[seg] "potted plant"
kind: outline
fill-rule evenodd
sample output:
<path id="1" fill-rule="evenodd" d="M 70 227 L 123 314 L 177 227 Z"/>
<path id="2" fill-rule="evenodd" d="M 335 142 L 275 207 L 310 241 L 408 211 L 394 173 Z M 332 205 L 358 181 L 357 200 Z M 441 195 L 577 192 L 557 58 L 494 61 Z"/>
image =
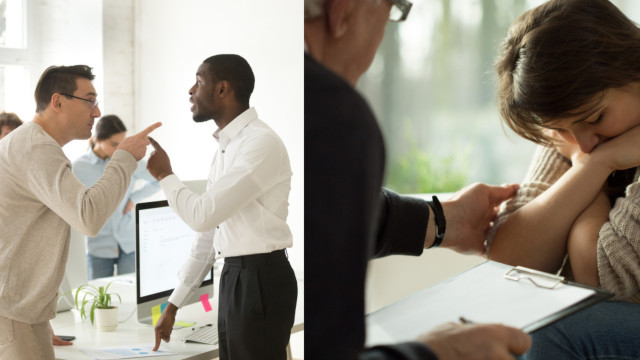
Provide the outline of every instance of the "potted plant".
<path id="1" fill-rule="evenodd" d="M 116 296 L 121 304 L 121 299 L 119 294 L 108 291 L 112 281 L 105 286 L 96 286 L 89 284 L 84 284 L 78 287 L 75 296 L 75 306 L 80 312 L 81 319 L 87 318 L 86 305 L 91 302 L 91 307 L 89 312 L 89 316 L 92 324 L 96 322 L 97 331 L 114 331 L 117 326 L 117 307 L 112 306 L 112 296 Z M 79 303 L 79 296 L 82 292 L 84 295 Z"/>

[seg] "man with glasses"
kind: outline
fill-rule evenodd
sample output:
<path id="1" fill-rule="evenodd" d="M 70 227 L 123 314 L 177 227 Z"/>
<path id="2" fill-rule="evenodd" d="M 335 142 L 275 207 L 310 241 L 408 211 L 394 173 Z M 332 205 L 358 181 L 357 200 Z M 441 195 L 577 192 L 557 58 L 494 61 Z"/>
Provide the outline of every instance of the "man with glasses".
<path id="1" fill-rule="evenodd" d="M 483 253 L 486 235 L 495 214 L 494 208 L 515 193 L 517 186 L 494 187 L 478 183 L 462 190 L 449 201 L 429 203 L 418 199 L 402 196 L 381 188 L 384 169 L 385 155 L 382 135 L 370 107 L 354 88 L 359 78 L 369 67 L 381 42 L 388 20 L 404 21 L 407 17 L 412 5 L 406 0 L 305 0 L 305 247 L 305 359 L 468 359 L 506 359 L 526 351 L 530 345 L 530 338 L 520 330 L 500 325 L 447 324 L 412 342 L 364 349 L 364 288 L 368 258 L 393 254 L 420 255 L 424 248 L 441 246 L 465 253 Z"/>
<path id="2" fill-rule="evenodd" d="M 62 151 L 62 146 L 75 139 L 89 139 L 94 119 L 100 116 L 96 91 L 91 82 L 94 77 L 89 66 L 82 65 L 49 67 L 42 75 L 35 89 L 36 113 L 32 122 L 26 123 L 0 142 L 0 244 L 0 359 L 54 359 L 51 330 L 49 320 L 55 317 L 58 292 L 64 274 L 70 239 L 70 225 L 83 234 L 94 236 L 117 208 L 128 188 L 132 174 L 137 167 L 137 161 L 144 157 L 148 143 L 147 135 L 161 124 L 157 123 L 137 134 L 123 140 L 97 183 L 88 189 L 72 174 L 70 161 Z"/>

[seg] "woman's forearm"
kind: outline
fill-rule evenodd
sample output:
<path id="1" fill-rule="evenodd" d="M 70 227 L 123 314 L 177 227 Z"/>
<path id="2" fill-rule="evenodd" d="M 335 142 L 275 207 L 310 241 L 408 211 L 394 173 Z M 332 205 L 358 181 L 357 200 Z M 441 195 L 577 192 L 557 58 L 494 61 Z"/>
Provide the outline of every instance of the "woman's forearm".
<path id="1" fill-rule="evenodd" d="M 588 155 L 582 161 L 574 165 L 543 193 L 511 214 L 502 224 L 496 233 L 490 248 L 489 255 L 490 259 L 508 264 L 524 266 L 550 272 L 556 271 L 559 267 L 566 252 L 567 238 L 572 225 L 583 210 L 592 203 L 611 171 L 608 167 L 596 157 Z"/>
<path id="2" fill-rule="evenodd" d="M 569 234 L 567 248 L 574 281 L 583 284 L 597 287 L 601 284 L 598 277 L 597 258 L 597 244 L 600 230 L 604 224 L 608 221 L 611 208 L 609 199 L 605 192 L 601 191 L 593 202 L 581 213 L 572 227 Z"/>

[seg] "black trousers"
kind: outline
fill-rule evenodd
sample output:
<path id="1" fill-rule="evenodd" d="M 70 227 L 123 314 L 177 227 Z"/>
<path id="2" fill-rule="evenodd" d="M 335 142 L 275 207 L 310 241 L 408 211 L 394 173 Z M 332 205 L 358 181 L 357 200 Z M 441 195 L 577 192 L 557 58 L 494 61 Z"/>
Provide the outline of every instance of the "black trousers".
<path id="1" fill-rule="evenodd" d="M 293 271 L 284 250 L 280 250 L 269 253 L 225 258 L 225 264 L 221 273 L 220 286 L 218 321 L 220 360 L 285 360 L 287 355 L 286 348 L 288 344 L 294 319 L 297 295 L 297 282 Z"/>

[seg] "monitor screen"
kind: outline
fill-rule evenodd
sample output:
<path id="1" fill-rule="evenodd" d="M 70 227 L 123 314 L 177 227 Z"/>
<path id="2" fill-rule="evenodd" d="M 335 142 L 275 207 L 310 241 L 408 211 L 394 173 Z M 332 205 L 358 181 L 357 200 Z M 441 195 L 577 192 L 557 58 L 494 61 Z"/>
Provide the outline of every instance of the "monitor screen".
<path id="1" fill-rule="evenodd" d="M 178 282 L 177 275 L 179 270 L 187 258 L 196 232 L 189 227 L 171 208 L 166 200 L 141 203 L 136 204 L 136 278 L 138 313 L 138 321 L 150 323 L 151 317 L 151 307 L 166 302 Z M 211 270 L 197 291 L 188 303 L 199 301 L 200 295 L 208 293 L 209 297 L 213 297 L 213 281 Z"/>

